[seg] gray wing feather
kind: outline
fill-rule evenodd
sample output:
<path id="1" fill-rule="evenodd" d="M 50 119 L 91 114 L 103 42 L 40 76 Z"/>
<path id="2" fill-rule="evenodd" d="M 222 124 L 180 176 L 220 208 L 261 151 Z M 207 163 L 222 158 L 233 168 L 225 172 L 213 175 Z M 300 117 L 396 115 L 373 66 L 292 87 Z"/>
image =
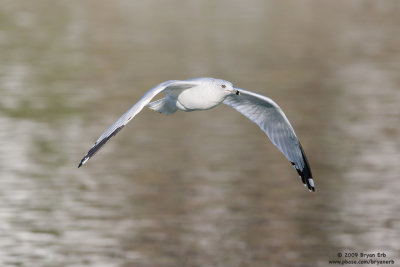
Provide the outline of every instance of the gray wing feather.
<path id="1" fill-rule="evenodd" d="M 84 164 L 96 153 L 114 136 L 135 116 L 150 102 L 153 97 L 160 93 L 165 92 L 169 92 L 173 90 L 184 90 L 198 85 L 198 82 L 194 81 L 184 81 L 170 80 L 162 83 L 152 88 L 143 95 L 142 98 L 118 119 L 102 134 L 84 157 L 83 157 L 78 166 L 78 168 Z"/>
<path id="2" fill-rule="evenodd" d="M 299 141 L 290 123 L 281 109 L 274 101 L 267 97 L 239 88 L 234 88 L 241 93 L 238 95 L 230 95 L 225 99 L 223 103 L 234 108 L 253 122 L 257 124 L 266 134 L 272 142 L 285 156 L 292 164 L 297 171 L 302 180 L 303 184 L 307 186 L 310 191 L 315 191 L 314 184 L 312 177 L 311 170 L 305 154 Z"/>

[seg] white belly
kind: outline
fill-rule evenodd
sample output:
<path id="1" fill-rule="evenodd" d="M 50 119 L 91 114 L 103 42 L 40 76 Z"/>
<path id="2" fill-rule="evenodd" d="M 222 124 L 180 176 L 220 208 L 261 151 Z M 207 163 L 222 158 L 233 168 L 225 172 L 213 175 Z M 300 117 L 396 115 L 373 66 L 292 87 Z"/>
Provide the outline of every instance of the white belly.
<path id="1" fill-rule="evenodd" d="M 192 88 L 182 91 L 177 97 L 177 101 L 176 106 L 181 110 L 185 111 L 204 110 L 210 109 L 216 106 L 221 103 L 226 96 L 213 88 L 209 88 L 200 86 L 197 87 Z"/>

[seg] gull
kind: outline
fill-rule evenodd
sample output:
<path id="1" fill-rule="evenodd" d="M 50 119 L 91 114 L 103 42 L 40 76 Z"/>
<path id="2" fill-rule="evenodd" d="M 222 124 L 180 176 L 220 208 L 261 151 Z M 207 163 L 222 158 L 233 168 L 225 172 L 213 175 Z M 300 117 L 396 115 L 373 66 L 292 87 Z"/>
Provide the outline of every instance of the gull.
<path id="1" fill-rule="evenodd" d="M 83 165 L 129 122 L 147 105 L 151 109 L 160 113 L 167 114 L 173 114 L 178 110 L 187 111 L 208 110 L 222 103 L 234 108 L 257 125 L 268 136 L 271 141 L 284 155 L 291 163 L 298 173 L 305 187 L 306 185 L 310 192 L 315 191 L 314 183 L 310 167 L 305 154 L 292 126 L 280 107 L 271 99 L 262 95 L 233 86 L 231 82 L 220 79 L 202 77 L 185 80 L 172 80 L 161 83 L 152 88 L 144 94 L 140 100 L 135 104 L 110 126 L 98 139 L 79 163 L 78 168 Z M 165 97 L 153 102 L 149 102 L 159 93 L 166 93 Z"/>

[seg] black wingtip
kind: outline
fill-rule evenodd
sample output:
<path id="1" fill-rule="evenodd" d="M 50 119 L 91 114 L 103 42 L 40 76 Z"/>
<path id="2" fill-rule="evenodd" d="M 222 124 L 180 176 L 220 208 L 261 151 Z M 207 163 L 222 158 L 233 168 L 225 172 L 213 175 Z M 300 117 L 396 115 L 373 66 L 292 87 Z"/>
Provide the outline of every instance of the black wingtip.
<path id="1" fill-rule="evenodd" d="M 96 142 L 93 146 L 88 152 L 82 159 L 78 166 L 79 169 L 82 165 L 83 165 L 93 156 L 99 151 L 102 146 L 106 143 L 121 130 L 124 126 L 125 125 L 122 125 L 114 130 L 113 132 L 106 137 L 101 140 L 100 142 Z"/>
<path id="2" fill-rule="evenodd" d="M 84 157 L 83 157 L 78 166 L 79 169 L 82 165 L 83 165 L 88 161 L 90 157 L 87 155 Z"/>
<path id="3" fill-rule="evenodd" d="M 295 168 L 303 182 L 304 186 L 306 186 L 310 192 L 315 192 L 315 188 L 314 183 L 312 176 L 311 169 L 308 162 L 307 158 L 301 145 L 302 144 L 299 144 L 303 159 L 304 163 L 304 167 L 301 169 L 299 167 L 296 163 L 292 162 L 291 162 L 294 168 Z"/>
<path id="4" fill-rule="evenodd" d="M 307 166 L 302 170 L 298 169 L 294 163 L 292 163 L 294 167 L 298 173 L 305 187 L 307 187 L 310 192 L 315 192 L 315 188 L 313 178 L 311 177 L 311 173 L 309 167 Z"/>

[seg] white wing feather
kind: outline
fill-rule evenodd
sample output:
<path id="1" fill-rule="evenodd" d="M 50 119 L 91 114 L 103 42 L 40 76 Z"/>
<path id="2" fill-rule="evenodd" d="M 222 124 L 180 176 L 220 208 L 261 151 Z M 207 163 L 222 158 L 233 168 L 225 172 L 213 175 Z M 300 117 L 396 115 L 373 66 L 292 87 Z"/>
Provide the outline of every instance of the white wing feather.
<path id="1" fill-rule="evenodd" d="M 152 88 L 145 93 L 140 100 L 127 111 L 118 119 L 103 133 L 92 147 L 85 156 L 84 156 L 79 164 L 78 168 L 87 162 L 95 153 L 99 151 L 101 147 L 120 131 L 124 126 L 146 106 L 151 100 L 154 97 L 158 94 L 164 92 L 169 92 L 173 90 L 184 90 L 198 85 L 198 82 L 191 80 L 186 81 L 171 80 L 162 83 Z"/>
<path id="2" fill-rule="evenodd" d="M 266 134 L 272 142 L 285 156 L 292 164 L 299 174 L 304 185 L 307 185 L 310 191 L 315 191 L 314 184 L 311 172 L 307 159 L 300 143 L 290 123 L 281 109 L 274 101 L 267 97 L 239 88 L 234 88 L 240 92 L 240 95 L 230 95 L 225 99 L 223 103 L 234 108 L 260 127 Z"/>

